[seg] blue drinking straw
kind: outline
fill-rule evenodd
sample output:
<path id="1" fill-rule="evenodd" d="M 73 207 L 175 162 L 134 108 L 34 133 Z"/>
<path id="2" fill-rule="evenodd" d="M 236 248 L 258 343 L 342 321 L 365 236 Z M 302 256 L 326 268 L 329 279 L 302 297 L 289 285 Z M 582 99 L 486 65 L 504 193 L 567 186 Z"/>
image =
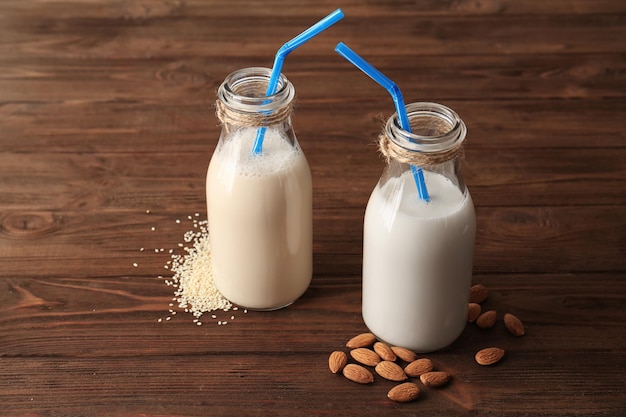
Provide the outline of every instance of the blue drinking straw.
<path id="1" fill-rule="evenodd" d="M 279 48 L 276 54 L 266 92 L 266 97 L 275 94 L 284 61 L 287 55 L 295 49 L 311 39 L 337 22 L 345 16 L 340 8 L 333 12 L 300 34 L 284 44 Z M 262 127 L 258 129 L 256 138 L 253 147 L 253 154 L 259 154 L 262 152 L 262 148 L 266 127 Z"/>
<path id="2" fill-rule="evenodd" d="M 408 132 L 412 131 L 408 118 L 402 93 L 395 83 L 366 61 L 342 42 L 336 45 L 335 51 L 346 59 L 384 88 L 389 92 L 393 99 L 401 128 Z M 426 187 L 422 168 L 411 165 L 411 169 L 417 188 L 419 198 L 424 201 L 429 202 L 430 197 Z"/>

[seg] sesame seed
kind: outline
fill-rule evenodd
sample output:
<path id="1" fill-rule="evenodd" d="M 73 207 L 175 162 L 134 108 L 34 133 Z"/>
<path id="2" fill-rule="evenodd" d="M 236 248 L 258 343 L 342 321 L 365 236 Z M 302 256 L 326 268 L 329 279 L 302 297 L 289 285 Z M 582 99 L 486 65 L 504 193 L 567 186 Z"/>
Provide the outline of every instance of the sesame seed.
<path id="1" fill-rule="evenodd" d="M 133 263 L 133 267 L 138 267 L 138 264 L 137 263 Z"/>
<path id="2" fill-rule="evenodd" d="M 156 230 L 156 227 L 152 226 L 154 227 L 151 227 L 151 230 L 154 231 Z"/>
<path id="3" fill-rule="evenodd" d="M 146 214 L 150 214 L 152 212 L 150 210 L 146 210 Z"/>
<path id="4" fill-rule="evenodd" d="M 176 223 L 179 224 L 181 223 L 180 219 L 176 219 Z"/>
<path id="5" fill-rule="evenodd" d="M 138 250 L 142 252 L 146 249 L 142 247 L 143 248 L 141 248 Z"/>

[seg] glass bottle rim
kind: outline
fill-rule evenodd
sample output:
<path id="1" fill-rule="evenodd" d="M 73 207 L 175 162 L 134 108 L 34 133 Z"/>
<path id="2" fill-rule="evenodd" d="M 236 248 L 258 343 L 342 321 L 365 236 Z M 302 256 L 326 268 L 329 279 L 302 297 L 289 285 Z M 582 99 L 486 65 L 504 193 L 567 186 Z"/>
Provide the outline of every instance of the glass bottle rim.
<path id="1" fill-rule="evenodd" d="M 429 102 L 415 102 L 405 106 L 412 132 L 405 131 L 400 125 L 398 114 L 394 113 L 387 121 L 385 128 L 385 134 L 397 145 L 407 150 L 417 152 L 440 152 L 451 148 L 464 140 L 467 132 L 466 126 L 457 113 L 445 105 Z"/>
<path id="2" fill-rule="evenodd" d="M 219 87 L 217 97 L 221 101 L 229 108 L 237 111 L 250 113 L 271 112 L 289 104 L 295 98 L 295 90 L 291 82 L 281 73 L 279 76 L 275 93 L 268 96 L 265 95 L 271 75 L 271 69 L 263 67 L 249 67 L 235 70 L 227 76 Z"/>

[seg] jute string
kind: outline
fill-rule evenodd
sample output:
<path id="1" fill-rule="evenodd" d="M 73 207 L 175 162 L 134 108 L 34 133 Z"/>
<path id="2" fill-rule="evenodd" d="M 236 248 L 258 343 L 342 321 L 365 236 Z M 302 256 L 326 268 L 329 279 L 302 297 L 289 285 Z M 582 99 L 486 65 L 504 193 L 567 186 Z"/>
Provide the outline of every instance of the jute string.
<path id="1" fill-rule="evenodd" d="M 285 121 L 289 118 L 293 110 L 293 100 L 287 104 L 271 112 L 260 111 L 256 112 L 247 112 L 238 110 L 231 108 L 218 99 L 216 102 L 216 115 L 218 119 L 224 125 L 232 125 L 244 127 L 258 127 L 274 125 Z M 244 91 L 235 91 L 236 94 L 243 95 L 250 97 L 259 97 L 257 94 L 265 88 L 266 83 L 249 83 Z"/>
<path id="2" fill-rule="evenodd" d="M 421 152 L 408 150 L 398 145 L 389 138 L 385 130 L 380 134 L 378 143 L 380 152 L 382 153 L 388 164 L 391 160 L 422 167 L 431 167 L 446 162 L 455 158 L 463 158 L 464 154 L 464 140 L 457 142 L 451 147 L 438 152 Z"/>

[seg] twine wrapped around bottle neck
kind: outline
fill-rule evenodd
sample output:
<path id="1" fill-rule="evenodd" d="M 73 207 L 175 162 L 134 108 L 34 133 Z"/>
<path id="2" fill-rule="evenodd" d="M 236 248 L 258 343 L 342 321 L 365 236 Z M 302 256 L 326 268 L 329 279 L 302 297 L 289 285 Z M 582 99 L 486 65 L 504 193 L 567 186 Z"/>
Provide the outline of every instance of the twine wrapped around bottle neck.
<path id="1" fill-rule="evenodd" d="M 388 164 L 391 160 L 422 167 L 432 167 L 457 158 L 461 159 L 464 155 L 464 140 L 452 147 L 439 152 L 419 152 L 406 149 L 398 145 L 391 140 L 384 131 L 379 137 L 379 151 L 383 154 Z"/>
<path id="2" fill-rule="evenodd" d="M 293 103 L 290 103 L 270 113 L 261 111 L 257 112 L 243 112 L 228 106 L 218 99 L 216 102 L 216 116 L 223 125 L 227 124 L 242 127 L 260 127 L 274 125 L 288 120 L 292 113 L 293 109 Z"/>

